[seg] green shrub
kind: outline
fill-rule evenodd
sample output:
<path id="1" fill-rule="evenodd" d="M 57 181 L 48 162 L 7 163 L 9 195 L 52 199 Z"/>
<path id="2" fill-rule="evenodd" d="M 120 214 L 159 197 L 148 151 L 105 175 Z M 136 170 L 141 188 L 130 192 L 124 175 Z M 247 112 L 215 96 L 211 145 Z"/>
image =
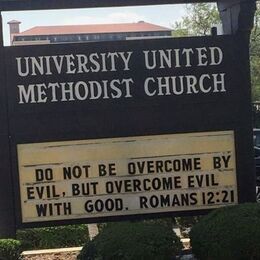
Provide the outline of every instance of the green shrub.
<path id="1" fill-rule="evenodd" d="M 207 216 L 201 219 L 201 221 L 193 227 L 190 233 L 192 249 L 195 256 L 201 260 L 208 259 L 215 260 L 237 260 L 260 259 L 260 205 L 255 203 L 248 203 L 235 206 L 221 208 L 212 212 Z"/>
<path id="2" fill-rule="evenodd" d="M 113 223 L 107 224 L 95 238 L 83 248 L 77 259 L 84 260 L 100 259 L 113 260 L 134 260 L 157 259 L 159 260 L 170 259 L 175 255 L 180 252 L 182 245 L 179 239 L 168 225 L 160 225 L 155 222 L 124 222 L 120 223 Z"/>
<path id="3" fill-rule="evenodd" d="M 200 220 L 201 216 L 186 216 L 184 217 L 177 217 L 175 218 L 176 224 L 177 225 L 182 229 L 188 228 L 191 227 L 196 224 Z"/>
<path id="4" fill-rule="evenodd" d="M 88 231 L 87 225 L 70 225 L 66 226 L 52 227 L 44 228 L 40 228 L 28 229 L 18 230 L 17 235 L 17 239 L 22 242 L 22 246 L 24 250 L 36 249 L 53 248 L 66 247 L 81 246 L 89 240 Z"/>
<path id="5" fill-rule="evenodd" d="M 16 260 L 18 259 L 21 252 L 21 242 L 13 239 L 0 239 L 0 259 L 9 260 Z"/>
<path id="6" fill-rule="evenodd" d="M 38 249 L 40 244 L 40 239 L 39 230 L 41 229 L 36 228 L 34 229 L 25 229 L 17 230 L 16 237 L 21 242 L 23 250 L 25 250 Z"/>

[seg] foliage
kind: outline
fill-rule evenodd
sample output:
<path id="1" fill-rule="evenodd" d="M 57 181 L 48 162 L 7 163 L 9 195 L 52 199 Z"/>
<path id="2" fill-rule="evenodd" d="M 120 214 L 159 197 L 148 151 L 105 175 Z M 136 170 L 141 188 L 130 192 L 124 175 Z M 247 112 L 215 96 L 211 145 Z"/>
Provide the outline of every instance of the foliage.
<path id="1" fill-rule="evenodd" d="M 0 259 L 9 260 L 15 260 L 19 259 L 19 256 L 21 252 L 21 242 L 13 239 L 0 239 Z"/>
<path id="2" fill-rule="evenodd" d="M 254 101 L 260 100 L 260 4 L 258 1 L 257 5 L 257 9 L 255 15 L 254 23 L 254 27 L 251 34 L 250 47 L 250 51 L 251 71 L 252 93 L 252 97 Z"/>
<path id="3" fill-rule="evenodd" d="M 183 17 L 181 21 L 177 22 L 173 25 L 173 36 L 176 37 L 207 35 L 209 34 L 212 27 L 220 23 L 219 14 L 216 5 L 212 4 L 204 3 L 200 3 L 194 4 L 187 5 L 187 15 Z M 251 73 L 252 93 L 252 97 L 253 101 L 260 101 L 260 2 L 257 2 L 257 9 L 255 14 L 254 25 L 251 35 L 250 44 L 250 51 Z"/>
<path id="4" fill-rule="evenodd" d="M 250 45 L 250 49 L 251 55 L 259 55 L 260 53 L 260 44 L 259 46 L 260 38 L 260 4 L 259 1 L 256 5 L 257 8 L 255 14 L 254 21 L 254 25 L 253 29 L 251 33 Z"/>
<path id="5" fill-rule="evenodd" d="M 181 228 L 186 228 L 191 227 L 195 224 L 199 222 L 200 216 L 187 216 L 185 217 L 176 217 L 176 224 Z"/>
<path id="6" fill-rule="evenodd" d="M 193 227 L 190 233 L 193 252 L 195 256 L 202 260 L 207 259 L 213 260 L 226 259 L 246 260 L 249 259 L 260 259 L 260 247 L 259 243 L 260 239 L 260 204 L 254 203 L 248 203 L 235 206 L 221 208 L 212 212 L 207 216 L 201 219 L 201 221 Z"/>
<path id="7" fill-rule="evenodd" d="M 210 34 L 211 28 L 216 25 L 220 23 L 219 13 L 215 4 L 203 3 L 200 3 L 196 4 L 191 4 L 186 7 L 188 15 L 184 16 L 181 21 L 175 23 L 173 26 L 174 31 L 173 32 L 173 36 L 178 37 L 188 36 L 195 35 L 199 36 L 200 35 L 206 35 Z"/>
<path id="8" fill-rule="evenodd" d="M 97 236 L 88 244 L 83 248 L 78 258 L 81 260 L 104 259 L 109 260 L 119 260 L 138 259 L 143 260 L 147 259 L 151 260 L 156 259 L 169 259 L 181 251 L 182 245 L 179 239 L 168 225 L 164 223 L 161 225 L 155 221 L 146 221 L 144 222 L 131 222 L 113 223 L 107 224 Z"/>
<path id="9" fill-rule="evenodd" d="M 253 54 L 250 58 L 251 64 L 251 75 L 252 93 L 252 99 L 255 101 L 259 101 L 260 99 L 260 56 L 253 56 Z"/>
<path id="10" fill-rule="evenodd" d="M 145 223 L 149 223 L 153 224 L 162 225 L 170 229 L 172 228 L 175 223 L 175 218 L 160 218 L 156 219 L 144 220 Z"/>
<path id="11" fill-rule="evenodd" d="M 258 104 L 259 100 L 258 102 L 254 102 L 253 107 L 253 127 L 256 128 L 260 128 L 260 115 L 259 102 Z M 256 157 L 256 154 L 255 155 Z"/>
<path id="12" fill-rule="evenodd" d="M 88 241 L 88 232 L 87 225 L 68 225 L 70 226 L 51 227 L 45 228 L 25 229 L 17 231 L 17 239 L 22 242 L 22 246 L 24 250 L 34 249 L 53 248 L 66 247 L 81 246 Z"/>

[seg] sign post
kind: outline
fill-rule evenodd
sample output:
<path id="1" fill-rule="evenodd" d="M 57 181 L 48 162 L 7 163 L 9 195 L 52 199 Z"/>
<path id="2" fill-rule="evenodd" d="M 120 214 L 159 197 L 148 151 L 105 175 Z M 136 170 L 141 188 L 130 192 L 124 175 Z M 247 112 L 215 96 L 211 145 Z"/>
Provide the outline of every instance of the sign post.
<path id="1" fill-rule="evenodd" d="M 0 68 L 0 82 L 1 80 L 0 89 L 0 118 L 1 122 L 0 127 L 0 176 L 1 179 L 0 184 L 0 239 L 8 237 L 15 237 L 15 220 L 14 197 L 14 191 L 12 175 L 11 170 L 11 161 L 10 142 L 8 124 L 7 101 L 7 95 L 5 85 L 6 80 L 5 76 L 5 63 L 3 42 L 2 31 L 2 18 L 0 15 L 0 55 L 1 59 Z"/>

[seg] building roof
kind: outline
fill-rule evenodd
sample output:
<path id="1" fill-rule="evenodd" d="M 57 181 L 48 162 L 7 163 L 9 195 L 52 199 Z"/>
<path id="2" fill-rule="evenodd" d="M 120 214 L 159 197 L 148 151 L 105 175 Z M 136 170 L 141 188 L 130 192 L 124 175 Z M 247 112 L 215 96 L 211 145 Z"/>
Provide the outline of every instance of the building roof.
<path id="1" fill-rule="evenodd" d="M 57 35 L 76 34 L 109 33 L 131 32 L 164 31 L 171 31 L 171 29 L 153 24 L 140 21 L 141 22 L 133 23 L 110 24 L 100 24 L 78 25 L 55 26 L 40 26 L 34 27 L 30 29 L 20 33 L 18 35 L 28 36 L 35 35 Z"/>

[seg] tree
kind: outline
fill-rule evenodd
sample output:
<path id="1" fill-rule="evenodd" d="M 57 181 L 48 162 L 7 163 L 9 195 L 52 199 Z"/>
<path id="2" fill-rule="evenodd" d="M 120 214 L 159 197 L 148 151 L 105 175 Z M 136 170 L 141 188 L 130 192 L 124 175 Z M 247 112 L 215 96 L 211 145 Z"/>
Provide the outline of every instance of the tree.
<path id="1" fill-rule="evenodd" d="M 250 45 L 250 52 L 251 72 L 252 92 L 252 97 L 253 101 L 255 101 L 260 100 L 260 4 L 258 1 L 257 5 L 257 9 L 255 15 L 254 23 L 254 27 L 251 34 Z"/>
<path id="2" fill-rule="evenodd" d="M 256 6 L 257 6 L 256 12 L 255 13 L 254 22 L 254 26 L 251 34 L 250 45 L 250 49 L 251 55 L 258 55 L 259 57 L 260 51 L 260 16 L 260 3 L 258 2 Z"/>
<path id="3" fill-rule="evenodd" d="M 176 22 L 173 27 L 174 31 L 173 32 L 173 36 L 178 37 L 185 36 L 198 35 L 196 36 L 202 35 L 206 35 L 210 34 L 210 31 L 212 27 L 220 23 L 220 20 L 219 13 L 215 4 L 201 3 L 197 4 L 191 4 L 186 6 L 186 8 L 188 15 L 184 16 L 180 22 Z"/>
<path id="4" fill-rule="evenodd" d="M 193 4 L 187 5 L 187 15 L 183 17 L 181 21 L 177 22 L 173 25 L 173 36 L 178 37 L 189 36 L 194 35 L 192 36 L 209 35 L 212 27 L 220 24 L 220 20 L 219 13 L 215 4 L 200 3 L 198 4 Z M 260 100 L 260 4 L 258 1 L 257 5 L 257 9 L 255 14 L 254 25 L 251 35 L 250 46 L 251 77 L 252 89 L 252 100 L 255 101 Z"/>

